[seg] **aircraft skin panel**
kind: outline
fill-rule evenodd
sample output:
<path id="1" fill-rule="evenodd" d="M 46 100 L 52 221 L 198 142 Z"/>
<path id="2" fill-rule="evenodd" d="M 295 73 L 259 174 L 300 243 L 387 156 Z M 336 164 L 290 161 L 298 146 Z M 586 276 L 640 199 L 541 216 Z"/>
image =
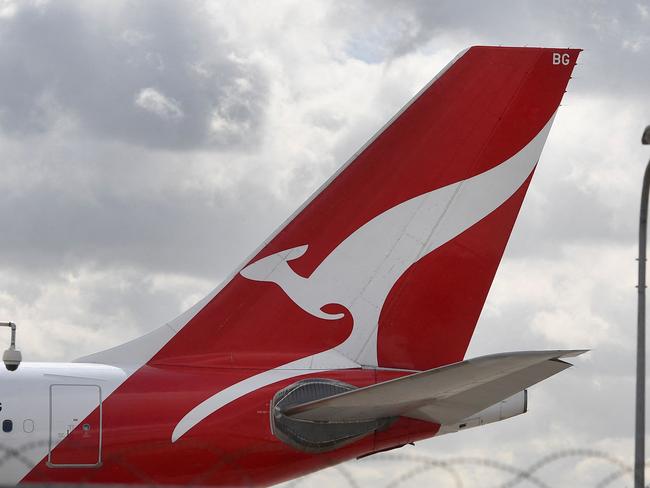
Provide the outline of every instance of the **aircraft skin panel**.
<path id="1" fill-rule="evenodd" d="M 17 419 L 11 436 L 0 437 L 0 446 L 21 444 L 51 432 L 44 411 L 49 415 L 48 389 L 62 380 L 101 385 L 101 404 L 89 408 L 89 396 L 68 406 L 57 396 L 56 416 L 71 414 L 70 431 L 50 446 L 31 447 L 30 455 L 18 459 L 11 470 L 0 469 L 0 482 L 73 482 L 133 484 L 270 485 L 367 454 L 437 435 L 441 427 L 430 411 L 397 418 L 390 426 L 329 452 L 305 453 L 278 439 L 270 429 L 270 402 L 278 391 L 305 378 L 326 378 L 361 388 L 462 361 L 580 50 L 475 46 L 461 53 L 254 253 L 228 280 L 191 309 L 154 332 L 130 343 L 59 366 L 22 364 L 18 372 L 0 374 L 2 412 Z M 101 462 L 96 466 L 52 467 L 47 460 L 92 460 L 100 458 L 79 453 L 80 446 L 97 446 L 95 426 L 101 426 Z M 17 385 L 16 377 L 40 369 L 43 374 Z M 35 414 L 21 407 L 34 394 Z M 457 428 L 448 423 L 443 432 Z"/>
<path id="2" fill-rule="evenodd" d="M 118 367 L 94 364 L 44 363 L 22 363 L 17 371 L 11 372 L 0 366 L 0 419 L 12 421 L 13 427 L 11 432 L 0 432 L 0 485 L 12 485 L 18 483 L 32 468 L 48 457 L 50 446 L 54 449 L 65 438 L 58 436 L 59 431 L 51 432 L 51 388 L 80 385 L 98 388 L 103 398 L 108 396 L 126 380 L 127 373 Z M 92 403 L 75 401 L 75 396 L 61 396 L 60 401 L 60 410 L 68 415 L 67 421 L 74 427 L 78 426 L 82 428 L 88 416 L 98 408 L 96 395 Z M 20 455 L 11 454 L 16 450 Z M 75 455 L 75 450 L 68 455 Z"/>

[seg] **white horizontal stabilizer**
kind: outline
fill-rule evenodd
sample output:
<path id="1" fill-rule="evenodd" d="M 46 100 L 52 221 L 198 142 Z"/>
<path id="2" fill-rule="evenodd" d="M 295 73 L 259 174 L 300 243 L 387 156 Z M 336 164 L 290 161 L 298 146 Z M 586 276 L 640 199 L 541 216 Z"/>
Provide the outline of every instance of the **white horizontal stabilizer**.
<path id="1" fill-rule="evenodd" d="M 287 408 L 283 413 L 290 418 L 314 421 L 333 422 L 355 422 L 383 418 L 402 416 L 444 424 L 455 423 L 499 402 L 571 366 L 559 358 L 577 356 L 586 350 L 553 351 L 532 351 L 503 353 L 479 357 L 407 376 Z"/>

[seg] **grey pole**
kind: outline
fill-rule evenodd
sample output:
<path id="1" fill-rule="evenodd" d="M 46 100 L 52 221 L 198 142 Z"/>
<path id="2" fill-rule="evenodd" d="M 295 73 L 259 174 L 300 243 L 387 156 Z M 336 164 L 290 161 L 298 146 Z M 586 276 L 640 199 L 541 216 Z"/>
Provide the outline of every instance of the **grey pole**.
<path id="1" fill-rule="evenodd" d="M 645 301 L 646 279 L 646 252 L 647 230 L 648 199 L 650 188 L 650 160 L 646 167 L 643 180 L 640 211 L 639 236 L 638 281 L 638 303 L 637 342 L 636 375 L 636 406 L 635 429 L 635 466 L 634 470 L 635 488 L 645 488 L 644 474 L 645 466 L 645 358 Z M 642 137 L 642 144 L 646 145 L 650 144 L 650 125 L 645 130 Z"/>

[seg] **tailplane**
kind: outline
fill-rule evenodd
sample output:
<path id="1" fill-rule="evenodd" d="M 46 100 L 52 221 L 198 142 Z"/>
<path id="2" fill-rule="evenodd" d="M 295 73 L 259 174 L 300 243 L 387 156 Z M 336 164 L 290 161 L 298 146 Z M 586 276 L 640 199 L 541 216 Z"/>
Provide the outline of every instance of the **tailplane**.
<path id="1" fill-rule="evenodd" d="M 476 358 L 360 388 L 326 379 L 314 378 L 299 381 L 278 392 L 271 404 L 271 423 L 274 434 L 288 444 L 300 450 L 311 452 L 321 452 L 338 448 L 373 431 L 384 429 L 399 417 L 415 419 L 440 425 L 439 435 L 502 420 L 527 412 L 527 388 L 570 367 L 562 358 L 572 357 L 587 352 L 582 350 L 562 351 L 531 351 L 504 353 Z"/>

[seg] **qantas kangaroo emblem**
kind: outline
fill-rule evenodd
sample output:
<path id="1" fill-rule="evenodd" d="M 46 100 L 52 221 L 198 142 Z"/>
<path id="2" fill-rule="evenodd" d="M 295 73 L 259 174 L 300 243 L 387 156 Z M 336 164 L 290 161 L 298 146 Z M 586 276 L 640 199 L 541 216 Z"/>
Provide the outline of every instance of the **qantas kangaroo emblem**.
<path id="1" fill-rule="evenodd" d="M 350 311 L 353 319 L 353 330 L 346 340 L 333 349 L 300 359 L 249 378 L 210 397 L 187 414 L 175 428 L 172 438 L 173 442 L 211 413 L 246 393 L 283 379 L 299 375 L 302 368 L 308 372 L 363 366 L 377 366 L 377 336 L 378 322 L 382 307 L 393 286 L 406 270 L 420 259 L 468 229 L 498 208 L 520 188 L 533 171 L 553 121 L 552 116 L 545 127 L 522 149 L 508 160 L 478 175 L 412 198 L 382 213 L 359 228 L 335 248 L 307 278 L 296 274 L 288 264 L 308 251 L 309 243 L 267 256 L 243 268 L 239 273 L 249 280 L 274 283 L 300 308 L 313 316 L 328 320 L 341 319 L 343 314 L 331 314 L 322 310 L 326 304 L 338 304 Z"/>

